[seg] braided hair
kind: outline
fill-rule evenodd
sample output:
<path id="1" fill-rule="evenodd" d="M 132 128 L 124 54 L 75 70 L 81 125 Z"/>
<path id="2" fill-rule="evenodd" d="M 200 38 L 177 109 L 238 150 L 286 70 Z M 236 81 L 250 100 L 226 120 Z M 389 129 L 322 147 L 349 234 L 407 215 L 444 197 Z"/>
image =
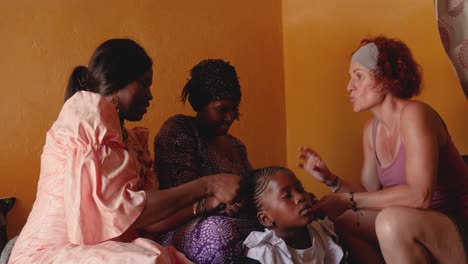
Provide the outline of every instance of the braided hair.
<path id="1" fill-rule="evenodd" d="M 282 172 L 293 175 L 295 174 L 289 169 L 285 167 L 279 166 L 269 166 L 259 169 L 252 171 L 251 182 L 252 180 L 251 187 L 252 189 L 251 194 L 251 198 L 252 202 L 255 206 L 256 210 L 259 211 L 263 209 L 262 199 L 262 195 L 266 189 L 269 183 L 270 177 L 268 176 L 274 175 L 280 172 Z"/>
<path id="2" fill-rule="evenodd" d="M 219 59 L 208 59 L 202 61 L 192 68 L 190 75 L 191 77 L 185 85 L 180 98 L 184 103 L 188 100 L 194 111 L 199 112 L 210 102 L 221 100 L 232 100 L 240 102 L 241 96 L 240 85 L 235 68 L 226 61 Z"/>

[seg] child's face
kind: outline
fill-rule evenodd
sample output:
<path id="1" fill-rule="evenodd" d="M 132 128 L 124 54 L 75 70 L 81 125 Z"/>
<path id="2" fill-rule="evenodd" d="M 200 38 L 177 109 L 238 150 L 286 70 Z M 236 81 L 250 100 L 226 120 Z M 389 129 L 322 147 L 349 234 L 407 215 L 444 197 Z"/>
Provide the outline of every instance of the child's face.
<path id="1" fill-rule="evenodd" d="M 315 196 L 305 191 L 300 181 L 294 175 L 284 171 L 281 171 L 273 175 L 269 176 L 269 182 L 262 197 L 263 210 L 259 211 L 258 216 L 259 220 L 264 226 L 285 229 L 303 227 L 311 223 L 314 219 L 314 213 L 312 206 L 315 202 Z"/>

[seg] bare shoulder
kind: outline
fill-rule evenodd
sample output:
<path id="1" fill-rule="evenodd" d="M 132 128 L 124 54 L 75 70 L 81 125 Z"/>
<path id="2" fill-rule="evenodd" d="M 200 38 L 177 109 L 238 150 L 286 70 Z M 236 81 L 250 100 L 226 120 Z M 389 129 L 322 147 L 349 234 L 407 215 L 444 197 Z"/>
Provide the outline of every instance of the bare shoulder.
<path id="1" fill-rule="evenodd" d="M 432 135 L 438 138 L 439 142 L 445 142 L 446 135 L 445 130 L 443 123 L 441 119 L 437 113 L 431 106 L 426 103 L 420 101 L 412 100 L 402 109 L 400 117 L 401 128 L 403 135 L 403 141 L 407 136 L 412 135 L 418 137 L 425 135 Z"/>
<path id="2" fill-rule="evenodd" d="M 441 121 L 437 113 L 431 106 L 426 103 L 419 101 L 415 100 L 411 100 L 409 103 L 404 106 L 401 112 L 400 120 L 401 122 L 402 128 L 407 127 L 421 126 L 426 126 L 430 128 L 435 128 Z"/>
<path id="3" fill-rule="evenodd" d="M 405 120 L 413 118 L 437 118 L 437 114 L 433 108 L 431 106 L 424 102 L 415 100 L 411 100 L 404 106 L 401 112 L 401 120 Z"/>

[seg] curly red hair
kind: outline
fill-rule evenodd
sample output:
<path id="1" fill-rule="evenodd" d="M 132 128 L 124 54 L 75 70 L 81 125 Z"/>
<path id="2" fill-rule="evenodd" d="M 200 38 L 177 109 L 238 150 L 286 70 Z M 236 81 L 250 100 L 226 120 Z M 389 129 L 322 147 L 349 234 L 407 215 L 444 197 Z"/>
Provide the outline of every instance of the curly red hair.
<path id="1" fill-rule="evenodd" d="M 369 43 L 375 43 L 379 51 L 377 65 L 377 69 L 373 72 L 374 76 L 378 82 L 383 83 L 384 87 L 393 95 L 404 99 L 408 99 L 419 94 L 421 89 L 422 73 L 421 67 L 413 58 L 412 54 L 407 45 L 400 40 L 395 38 L 391 39 L 383 36 L 379 36 L 372 38 L 367 38 L 362 40 L 359 48 Z"/>

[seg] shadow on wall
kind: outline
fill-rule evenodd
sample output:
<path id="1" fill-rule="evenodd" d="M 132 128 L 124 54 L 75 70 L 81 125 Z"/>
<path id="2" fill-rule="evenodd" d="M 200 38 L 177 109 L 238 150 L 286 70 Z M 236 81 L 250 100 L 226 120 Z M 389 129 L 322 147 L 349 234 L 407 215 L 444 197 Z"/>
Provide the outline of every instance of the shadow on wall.
<path id="1" fill-rule="evenodd" d="M 438 22 L 439 33 L 446 52 L 451 61 L 452 64 L 455 69 L 465 95 L 468 99 L 468 19 L 468 7 L 465 6 L 466 0 L 435 0 L 436 15 Z"/>

